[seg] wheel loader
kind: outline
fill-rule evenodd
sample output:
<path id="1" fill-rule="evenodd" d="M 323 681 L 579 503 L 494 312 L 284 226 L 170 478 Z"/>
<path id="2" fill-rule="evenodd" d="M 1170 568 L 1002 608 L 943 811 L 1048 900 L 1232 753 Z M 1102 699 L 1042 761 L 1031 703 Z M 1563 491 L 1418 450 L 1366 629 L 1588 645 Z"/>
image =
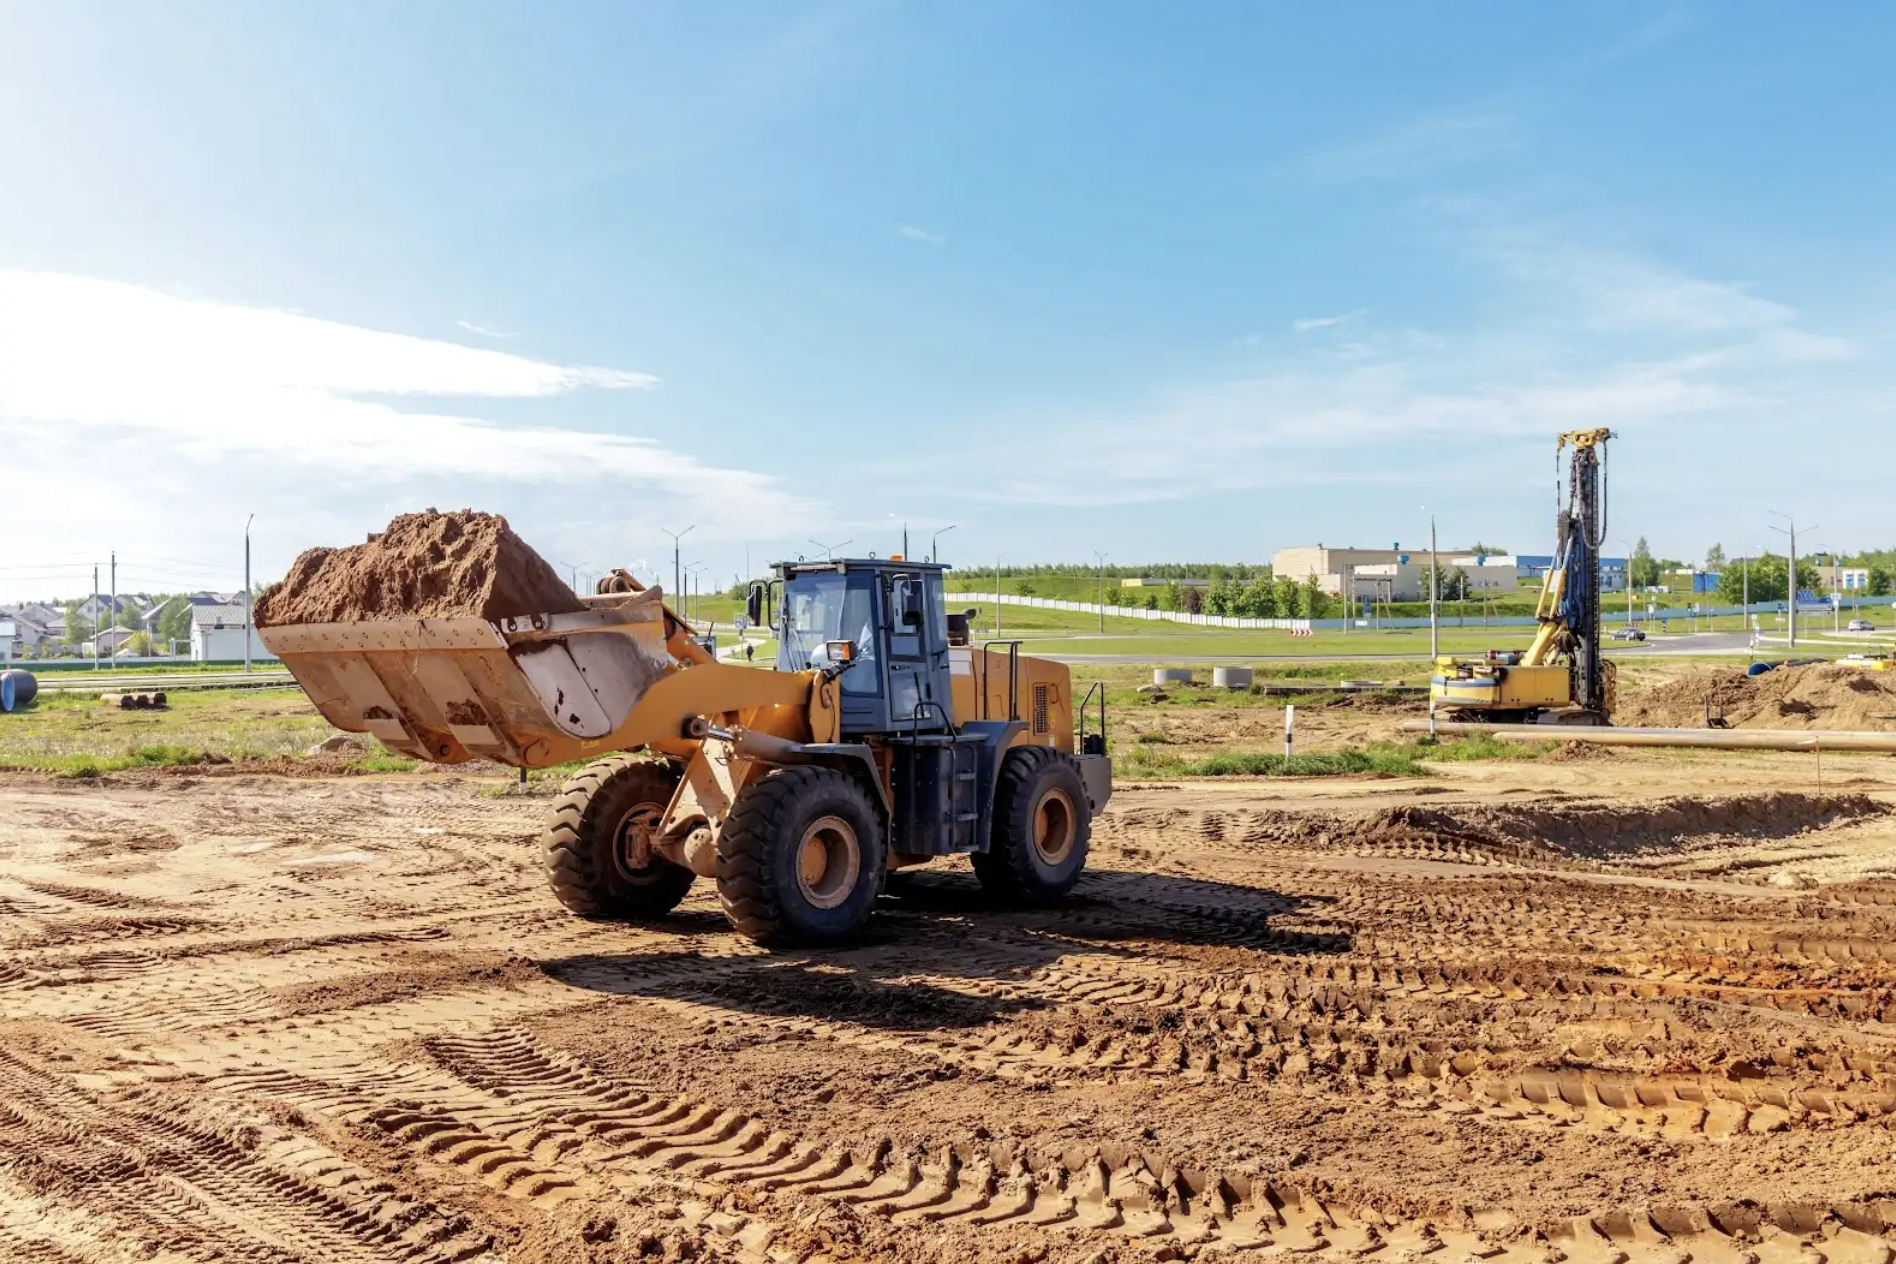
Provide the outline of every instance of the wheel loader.
<path id="1" fill-rule="evenodd" d="M 1111 792 L 1103 687 L 1076 701 L 1066 666 L 1019 654 L 1019 642 L 969 643 L 967 615 L 949 612 L 943 566 L 888 558 L 780 564 L 747 597 L 750 622 L 775 629 L 779 649 L 773 670 L 717 662 L 661 597 L 617 573 L 577 611 L 501 619 L 423 618 L 270 626 L 259 633 L 332 725 L 377 737 L 390 751 L 445 765 L 481 758 L 529 770 L 591 760 L 567 780 L 547 819 L 542 846 L 554 897 L 579 916 L 644 920 L 668 914 L 698 877 L 714 880 L 725 915 L 742 934 L 768 944 L 832 945 L 861 932 L 890 870 L 966 853 L 984 889 L 1000 902 L 1054 902 L 1071 891 L 1087 860 L 1091 821 Z"/>

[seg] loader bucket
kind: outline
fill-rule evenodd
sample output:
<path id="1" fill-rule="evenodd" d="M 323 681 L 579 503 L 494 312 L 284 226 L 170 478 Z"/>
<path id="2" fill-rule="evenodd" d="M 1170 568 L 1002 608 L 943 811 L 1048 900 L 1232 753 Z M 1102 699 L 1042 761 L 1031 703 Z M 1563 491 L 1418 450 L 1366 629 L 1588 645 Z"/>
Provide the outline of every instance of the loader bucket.
<path id="1" fill-rule="evenodd" d="M 390 619 L 259 628 L 260 639 L 284 664 L 328 721 L 342 730 L 371 733 L 391 751 L 433 763 L 459 763 L 477 757 L 525 768 L 541 768 L 598 752 L 601 740 L 619 728 L 645 691 L 676 663 L 667 650 L 661 602 L 633 597 L 571 613 L 538 614 L 491 622 L 471 617 Z"/>

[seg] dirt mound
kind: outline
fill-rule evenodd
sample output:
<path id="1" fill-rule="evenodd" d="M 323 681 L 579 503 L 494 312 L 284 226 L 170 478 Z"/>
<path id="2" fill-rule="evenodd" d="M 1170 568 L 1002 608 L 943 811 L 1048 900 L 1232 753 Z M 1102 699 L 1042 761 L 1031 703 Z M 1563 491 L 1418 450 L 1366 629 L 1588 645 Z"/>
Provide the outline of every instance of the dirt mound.
<path id="1" fill-rule="evenodd" d="M 1610 762 L 1618 760 L 1622 757 L 1620 752 L 1608 746 L 1576 740 L 1569 741 L 1546 757 L 1547 762 L 1558 763 L 1579 763 Z"/>
<path id="2" fill-rule="evenodd" d="M 1757 795 L 1663 800 L 1647 805 L 1608 804 L 1543 807 L 1529 805 L 1485 806 L 1450 811 L 1412 808 L 1392 809 L 1382 815 L 1401 814 L 1403 827 L 1457 836 L 1543 846 L 1570 857 L 1602 860 L 1676 849 L 1687 842 L 1715 838 L 1781 838 L 1836 824 L 1890 813 L 1888 808 L 1865 795 L 1815 796 L 1784 791 Z"/>
<path id="3" fill-rule="evenodd" d="M 1635 727 L 1704 727 L 1708 713 L 1715 718 L 1722 714 L 1731 726 L 1749 728 L 1896 731 L 1896 673 L 1872 672 L 1858 668 L 1827 664 L 1780 668 L 1752 677 L 1737 669 L 1703 669 L 1651 686 L 1623 700 L 1613 717 L 1616 724 Z"/>
<path id="4" fill-rule="evenodd" d="M 558 613 L 581 610 L 584 606 L 549 564 L 513 532 L 503 517 L 469 510 L 446 513 L 431 510 L 394 517 L 385 531 L 356 547 L 308 549 L 297 558 L 286 577 L 257 600 L 254 615 L 259 626 L 421 617 L 472 617 L 495 620 L 545 612 Z"/>

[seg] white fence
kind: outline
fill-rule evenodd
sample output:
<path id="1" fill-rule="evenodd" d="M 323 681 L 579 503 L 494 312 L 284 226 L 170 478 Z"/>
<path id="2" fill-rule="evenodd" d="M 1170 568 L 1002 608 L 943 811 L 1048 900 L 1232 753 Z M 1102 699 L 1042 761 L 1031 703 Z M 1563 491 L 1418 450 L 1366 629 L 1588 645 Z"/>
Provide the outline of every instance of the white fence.
<path id="1" fill-rule="evenodd" d="M 1083 603 L 1005 593 L 970 591 L 952 591 L 945 595 L 951 610 L 962 605 L 999 601 L 1003 604 L 1095 614 L 1103 611 L 1112 617 L 1184 623 L 1199 626 L 1300 631 L 1306 632 L 1327 622 L 1334 622 L 1340 627 L 1341 621 L 1314 621 L 1305 619 L 1259 618 L 1219 616 L 1134 607 L 1102 606 L 1097 603 Z"/>
<path id="2" fill-rule="evenodd" d="M 999 601 L 1004 605 L 1059 610 L 1128 619 L 1182 623 L 1196 626 L 1241 629 L 1287 630 L 1307 633 L 1313 630 L 1343 631 L 1347 623 L 1344 618 L 1316 619 L 1248 618 L 1085 603 L 1002 593 L 962 590 L 946 594 L 950 609 Z M 1457 612 L 1457 603 L 1444 602 L 1439 613 L 1440 627 L 1533 627 L 1537 620 L 1527 615 L 1495 616 Z M 1660 609 L 1650 615 L 1640 606 L 1634 612 L 1637 622 L 1691 621 L 1695 614 L 1689 608 Z M 1430 625 L 1426 616 L 1379 618 L 1373 624 L 1384 629 L 1424 628 Z M 1740 615 L 1746 611 L 1740 606 L 1708 606 L 1696 613 L 1699 618 Z M 1798 601 L 1800 616 L 1834 615 L 1832 604 Z M 1781 611 L 1784 602 L 1755 604 L 1748 609 L 1750 614 L 1768 616 Z M 1859 599 L 1863 607 L 1886 607 L 1896 602 L 1896 597 L 1864 598 Z M 1609 600 L 1604 612 L 1609 623 L 1619 621 Z M 1846 599 L 1841 617 L 1848 619 L 1855 599 Z M 1361 628 L 1369 622 L 1358 619 L 1347 626 Z"/>

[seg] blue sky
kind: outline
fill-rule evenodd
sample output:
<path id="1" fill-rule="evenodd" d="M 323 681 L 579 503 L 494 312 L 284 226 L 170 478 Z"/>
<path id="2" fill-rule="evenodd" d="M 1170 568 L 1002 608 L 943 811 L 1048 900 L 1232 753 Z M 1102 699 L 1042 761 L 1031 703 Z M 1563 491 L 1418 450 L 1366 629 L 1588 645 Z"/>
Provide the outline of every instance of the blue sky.
<path id="1" fill-rule="evenodd" d="M 286 3 L 0 0 L 0 436 L 11 472 L 0 598 L 84 588 L 70 578 L 116 547 L 130 588 L 239 574 L 242 522 L 254 511 L 258 575 L 273 576 L 305 545 L 350 542 L 403 508 L 473 506 L 501 511 L 551 558 L 587 571 L 627 562 L 669 574 L 669 526 L 717 579 L 823 539 L 882 554 L 946 524 L 945 561 L 1264 559 L 1282 544 L 1419 542 L 1431 508 L 1451 539 L 1548 552 L 1555 431 L 1614 425 L 1612 531 L 1681 558 L 1773 542 L 1767 510 L 1795 512 L 1830 547 L 1887 545 L 1896 399 L 1888 366 L 1896 281 L 1896 165 L 1890 162 L 1896 8 L 1826 5 L 1819 21 L 1777 5 L 920 3 Z"/>

